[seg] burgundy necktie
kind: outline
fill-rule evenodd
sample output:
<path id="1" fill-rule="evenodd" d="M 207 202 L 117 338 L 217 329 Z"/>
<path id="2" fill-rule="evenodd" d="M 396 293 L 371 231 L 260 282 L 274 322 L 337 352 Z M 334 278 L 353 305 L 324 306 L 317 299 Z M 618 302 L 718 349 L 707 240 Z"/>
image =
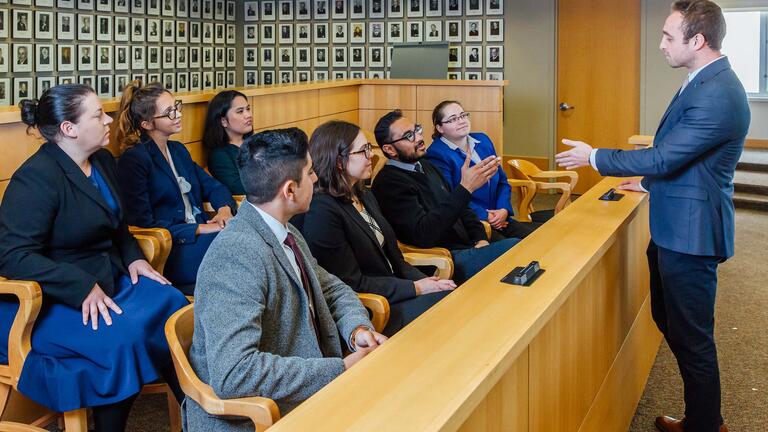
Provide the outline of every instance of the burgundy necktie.
<path id="1" fill-rule="evenodd" d="M 283 242 L 292 250 L 301 275 L 301 281 L 308 298 L 309 309 L 310 313 L 310 322 L 311 322 L 317 338 L 319 345 L 322 351 L 322 345 L 320 342 L 319 326 L 317 320 L 311 286 L 301 251 L 300 250 L 292 233 L 288 232 L 286 239 Z"/>

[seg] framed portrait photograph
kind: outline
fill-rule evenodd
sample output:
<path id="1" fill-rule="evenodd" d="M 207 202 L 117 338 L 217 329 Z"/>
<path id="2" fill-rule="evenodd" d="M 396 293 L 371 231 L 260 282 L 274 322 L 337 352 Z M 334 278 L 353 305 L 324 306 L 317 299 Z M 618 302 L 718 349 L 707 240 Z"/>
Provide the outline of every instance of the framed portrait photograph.
<path id="1" fill-rule="evenodd" d="M 201 23 L 197 21 L 193 21 L 189 23 L 189 43 L 201 43 Z"/>
<path id="2" fill-rule="evenodd" d="M 115 41 L 126 42 L 130 40 L 129 29 L 129 22 L 128 17 L 118 16 L 115 17 L 114 38 Z"/>
<path id="3" fill-rule="evenodd" d="M 365 30 L 365 22 L 354 22 L 349 25 L 351 26 L 350 31 L 351 35 L 350 42 L 353 43 L 366 43 Z"/>
<path id="4" fill-rule="evenodd" d="M 175 50 L 173 46 L 167 47 L 169 46 L 162 46 L 162 69 L 171 69 L 175 67 Z"/>
<path id="5" fill-rule="evenodd" d="M 113 51 L 111 46 L 105 45 L 101 45 L 97 47 L 97 70 L 109 71 L 113 69 Z"/>
<path id="6" fill-rule="evenodd" d="M 143 73 L 135 73 L 131 74 L 131 81 L 138 81 L 141 83 L 148 83 L 147 75 Z"/>
<path id="7" fill-rule="evenodd" d="M 485 61 L 486 68 L 503 68 L 503 62 L 504 64 L 503 55 L 503 46 L 499 45 L 490 45 L 486 47 L 486 63 Z"/>
<path id="8" fill-rule="evenodd" d="M 343 80 L 347 79 L 347 71 L 343 70 L 333 70 L 332 77 L 333 75 L 333 80 Z"/>
<path id="9" fill-rule="evenodd" d="M 37 11 L 35 14 L 35 39 L 53 39 L 54 34 L 53 17 L 53 12 L 43 12 Z"/>
<path id="10" fill-rule="evenodd" d="M 258 14 L 259 6 L 259 1 L 244 1 L 243 3 L 244 17 L 244 21 L 258 21 L 259 17 L 259 12 Z"/>
<path id="11" fill-rule="evenodd" d="M 279 52 L 279 67 L 293 67 L 293 52 L 292 48 L 288 47 L 280 47 Z"/>
<path id="12" fill-rule="evenodd" d="M 293 82 L 293 71 L 287 70 L 283 70 L 279 71 L 279 79 L 281 84 L 288 84 Z"/>
<path id="13" fill-rule="evenodd" d="M 486 22 L 486 41 L 493 42 L 503 42 L 504 38 L 504 24 L 503 19 L 487 19 Z"/>
<path id="14" fill-rule="evenodd" d="M 174 20 L 161 20 L 162 28 L 162 41 L 170 43 L 174 42 L 175 38 Z M 156 22 L 160 20 L 155 19 Z M 149 19 L 148 24 L 149 26 Z"/>
<path id="15" fill-rule="evenodd" d="M 426 6 L 425 15 L 428 17 L 438 17 L 442 16 L 442 0 L 426 0 Z"/>
<path id="16" fill-rule="evenodd" d="M 384 0 L 369 0 L 368 5 L 368 17 L 376 19 L 377 18 L 384 18 L 385 14 L 384 13 L 385 11 Z"/>
<path id="17" fill-rule="evenodd" d="M 217 44 L 224 44 L 226 39 L 225 34 L 225 25 L 222 23 L 215 23 L 214 25 L 215 33 L 214 42 Z"/>
<path id="18" fill-rule="evenodd" d="M 446 31 L 445 40 L 449 42 L 462 42 L 462 20 L 446 20 Z"/>
<path id="19" fill-rule="evenodd" d="M 423 0 L 406 0 L 407 4 L 407 17 L 424 17 L 424 9 Z"/>
<path id="20" fill-rule="evenodd" d="M 365 71 L 351 71 L 351 79 L 363 79 L 365 74 Z"/>
<path id="21" fill-rule="evenodd" d="M 468 16 L 472 16 L 483 15 L 483 0 L 465 0 L 466 10 L 465 14 Z"/>
<path id="22" fill-rule="evenodd" d="M 9 44 L 5 43 L 0 43 L 0 73 L 7 73 L 9 70 L 10 57 L 9 54 Z"/>
<path id="23" fill-rule="evenodd" d="M 226 83 L 228 87 L 234 87 L 235 85 L 235 71 L 231 70 L 226 72 Z"/>
<path id="24" fill-rule="evenodd" d="M 462 0 L 445 0 L 446 5 L 445 6 L 445 16 L 462 16 L 463 12 L 462 9 Z"/>
<path id="25" fill-rule="evenodd" d="M 188 68 L 189 57 L 189 48 L 185 46 L 176 46 L 176 68 L 180 69 L 184 69 Z"/>
<path id="26" fill-rule="evenodd" d="M 275 1 L 271 0 L 265 0 L 260 2 L 261 8 L 261 21 L 275 21 L 276 16 L 275 5 Z"/>
<path id="27" fill-rule="evenodd" d="M 315 67 L 328 67 L 328 47 L 314 47 L 314 63 Z"/>
<path id="28" fill-rule="evenodd" d="M 0 9 L 0 38 L 7 38 L 9 34 L 8 30 L 10 25 L 8 9 Z"/>
<path id="29" fill-rule="evenodd" d="M 314 23 L 314 43 L 317 44 L 328 43 L 329 40 L 328 35 L 328 23 Z"/>
<path id="30" fill-rule="evenodd" d="M 213 23 L 207 22 L 203 22 L 202 25 L 202 41 L 204 44 L 208 44 L 213 43 Z"/>
<path id="31" fill-rule="evenodd" d="M 119 13 L 128 13 L 130 9 L 129 8 L 129 4 L 130 0 L 114 0 L 116 1 L 105 0 L 111 3 L 114 3 L 114 12 Z"/>
<path id="32" fill-rule="evenodd" d="M 483 66 L 482 57 L 482 46 L 466 46 L 466 56 L 465 67 L 472 68 L 480 68 Z"/>
<path id="33" fill-rule="evenodd" d="M 366 67 L 365 60 L 365 47 L 359 47 L 355 46 L 350 48 L 350 58 L 349 65 L 352 67 Z"/>
<path id="34" fill-rule="evenodd" d="M 464 41 L 468 42 L 482 42 L 483 33 L 482 32 L 482 20 L 466 20 L 465 25 L 466 25 L 465 30 L 466 32 Z"/>
<path id="35" fill-rule="evenodd" d="M 112 16 L 103 16 L 99 15 L 96 19 L 97 24 L 96 35 L 96 40 L 101 41 L 112 41 Z"/>
<path id="36" fill-rule="evenodd" d="M 37 89 L 38 93 L 36 97 L 39 99 L 45 91 L 49 90 L 52 87 L 56 85 L 56 77 L 50 76 L 52 77 L 37 77 Z"/>
<path id="37" fill-rule="evenodd" d="M 334 20 L 339 19 L 347 19 L 347 0 L 334 0 L 333 2 L 332 17 Z"/>
<path id="38" fill-rule="evenodd" d="M 89 71 L 94 69 L 94 45 L 78 45 L 78 70 L 82 71 L 87 70 Z"/>
<path id="39" fill-rule="evenodd" d="M 243 82 L 245 86 L 256 86 L 258 83 L 258 71 L 256 70 L 244 70 L 244 73 Z"/>
<path id="40" fill-rule="evenodd" d="M 295 62 L 297 67 L 311 67 L 311 52 L 309 47 L 297 47 L 295 50 Z"/>
<path id="41" fill-rule="evenodd" d="M 501 71 L 489 71 L 487 72 L 486 73 L 486 80 L 494 80 L 501 81 L 504 79 L 503 76 L 503 72 Z"/>
<path id="42" fill-rule="evenodd" d="M 387 39 L 388 43 L 398 43 L 404 41 L 402 30 L 403 22 L 395 22 L 389 21 L 391 22 L 387 22 L 388 28 L 388 37 Z"/>
<path id="43" fill-rule="evenodd" d="M 217 20 L 225 20 L 226 18 L 226 5 L 225 0 L 215 0 L 214 5 L 215 6 L 214 17 Z"/>
<path id="44" fill-rule="evenodd" d="M 310 23 L 297 23 L 296 26 L 296 43 L 303 44 L 307 44 L 311 43 L 311 30 Z"/>
<path id="45" fill-rule="evenodd" d="M 129 74 L 119 74 L 115 76 L 115 86 L 114 88 L 116 97 L 121 97 L 123 92 L 123 91 L 129 82 Z"/>
<path id="46" fill-rule="evenodd" d="M 324 0 L 315 0 L 314 3 L 313 16 L 315 20 L 324 20 L 329 18 L 328 1 Z"/>
<path id="47" fill-rule="evenodd" d="M 460 68 L 462 65 L 462 45 L 450 45 L 449 48 L 449 55 L 448 68 Z"/>
<path id="48" fill-rule="evenodd" d="M 311 0 L 298 0 L 296 3 L 296 20 L 307 20 L 311 19 Z"/>
<path id="49" fill-rule="evenodd" d="M 55 57 L 54 46 L 51 44 L 35 44 L 36 58 L 36 64 L 35 68 L 36 72 L 52 72 L 54 69 L 54 55 Z"/>
<path id="50" fill-rule="evenodd" d="M 58 71 L 74 71 L 75 67 L 75 63 L 74 59 L 75 49 L 73 45 L 59 44 L 57 47 L 58 54 L 57 57 L 57 67 Z"/>
<path id="51" fill-rule="evenodd" d="M 347 67 L 347 47 L 339 47 L 333 46 L 333 60 L 332 64 L 334 68 L 339 67 Z"/>
<path id="52" fill-rule="evenodd" d="M 214 11 L 213 0 L 202 0 L 201 13 L 201 15 L 204 20 L 213 19 L 214 15 Z"/>
<path id="53" fill-rule="evenodd" d="M 281 23 L 279 26 L 279 44 L 293 44 L 293 24 L 285 24 Z"/>
<path id="54" fill-rule="evenodd" d="M 351 19 L 365 19 L 365 0 L 350 0 L 351 6 L 350 4 L 350 9 L 349 14 Z"/>
<path id="55" fill-rule="evenodd" d="M 132 27 L 131 36 L 131 41 L 136 42 L 144 42 L 145 38 L 145 31 L 144 26 L 145 22 L 143 18 L 131 18 L 131 29 Z"/>
<path id="56" fill-rule="evenodd" d="M 333 35 L 332 40 L 334 44 L 347 43 L 347 32 L 348 30 L 347 23 L 333 22 Z"/>
<path id="57" fill-rule="evenodd" d="M 75 37 L 74 27 L 75 19 L 75 15 L 70 13 L 58 13 L 57 28 L 57 39 L 62 40 L 73 40 Z"/>
<path id="58" fill-rule="evenodd" d="M 161 78 L 161 74 L 159 73 L 151 73 L 147 74 L 147 83 L 160 83 L 162 84 Z"/>
<path id="59" fill-rule="evenodd" d="M 224 88 L 226 84 L 224 71 L 215 71 L 215 84 L 216 88 Z"/>
<path id="60" fill-rule="evenodd" d="M 244 28 L 244 44 L 258 44 L 259 41 L 258 24 L 246 24 Z"/>
<path id="61" fill-rule="evenodd" d="M 162 0 L 147 0 L 146 9 L 146 15 L 159 16 L 160 14 L 160 8 L 161 10 L 160 1 Z M 137 13 L 143 13 L 143 10 L 134 10 L 134 8 L 139 9 L 143 9 L 144 5 L 138 5 L 134 4 L 133 0 L 131 0 L 132 6 L 132 12 Z"/>
<path id="62" fill-rule="evenodd" d="M 227 24 L 226 27 L 226 42 L 229 44 L 235 44 L 236 40 L 236 26 L 233 24 Z"/>
<path id="63" fill-rule="evenodd" d="M 137 70 L 141 70 L 145 68 L 146 62 L 146 50 L 144 46 L 131 46 L 131 65 L 132 69 Z"/>
<path id="64" fill-rule="evenodd" d="M 14 104 L 17 105 L 24 99 L 34 98 L 34 78 L 14 78 Z"/>
<path id="65" fill-rule="evenodd" d="M 113 79 L 112 75 L 100 75 L 96 77 L 98 84 L 97 93 L 100 98 L 109 98 L 113 97 Z"/>
<path id="66" fill-rule="evenodd" d="M 186 43 L 188 40 L 188 22 L 181 20 L 176 21 L 176 42 Z"/>
<path id="67" fill-rule="evenodd" d="M 202 73 L 201 82 L 201 88 L 205 90 L 208 90 L 213 88 L 214 79 L 213 72 L 207 71 Z"/>
<path id="68" fill-rule="evenodd" d="M 385 75 L 383 70 L 369 70 L 368 74 L 368 78 L 371 79 L 384 79 Z"/>
<path id="69" fill-rule="evenodd" d="M 402 18 L 404 15 L 403 7 L 400 0 L 390 0 L 387 2 L 388 6 L 387 14 L 388 18 Z"/>
<path id="70" fill-rule="evenodd" d="M 13 19 L 12 26 L 13 30 L 12 34 L 13 38 L 26 39 L 32 39 L 32 27 L 33 23 L 32 18 L 32 11 L 26 10 L 13 9 Z"/>
<path id="71" fill-rule="evenodd" d="M 245 47 L 243 57 L 243 67 L 258 67 L 258 48 L 254 47 Z"/>
<path id="72" fill-rule="evenodd" d="M 57 7 L 62 8 L 74 8 L 75 6 L 75 0 L 57 0 Z"/>
<path id="73" fill-rule="evenodd" d="M 442 41 L 442 21 L 426 21 L 425 36 L 425 41 Z"/>
<path id="74" fill-rule="evenodd" d="M 94 0 L 77 0 L 77 5 L 78 9 L 85 10 L 94 10 Z"/>
<path id="75" fill-rule="evenodd" d="M 163 85 L 168 91 L 172 92 L 176 91 L 175 82 L 176 74 L 172 72 L 167 72 L 169 73 L 163 73 L 162 76 L 162 81 Z"/>
<path id="76" fill-rule="evenodd" d="M 450 70 L 447 74 L 447 79 L 450 80 L 459 80 L 461 75 L 461 72 L 450 72 Z"/>
<path id="77" fill-rule="evenodd" d="M 114 62 L 116 70 L 130 70 L 129 55 L 130 57 L 129 47 L 126 45 L 119 45 L 114 47 Z"/>
<path id="78" fill-rule="evenodd" d="M 297 82 L 301 83 L 305 83 L 310 81 L 310 71 L 301 70 L 297 72 Z"/>
<path id="79" fill-rule="evenodd" d="M 280 20 L 293 20 L 293 0 L 279 0 L 279 9 L 278 16 Z"/>
<path id="80" fill-rule="evenodd" d="M 384 67 L 384 54 L 383 47 L 377 46 L 371 46 L 367 49 L 369 49 L 369 53 L 368 67 Z"/>
<path id="81" fill-rule="evenodd" d="M 161 20 L 154 18 L 148 18 L 146 24 L 146 38 L 147 42 L 159 42 L 161 39 L 161 33 L 163 32 Z"/>
<path id="82" fill-rule="evenodd" d="M 189 92 L 189 74 L 186 72 L 178 72 L 176 75 L 176 92 Z"/>
<path id="83" fill-rule="evenodd" d="M 481 72 L 477 71 L 476 72 L 472 71 L 468 71 L 464 73 L 466 74 L 464 79 L 469 80 L 480 80 L 481 78 Z"/>
<path id="84" fill-rule="evenodd" d="M 408 31 L 407 36 L 407 42 L 423 42 L 422 30 L 423 31 L 423 21 L 408 21 L 407 24 Z"/>
<path id="85" fill-rule="evenodd" d="M 201 18 L 202 14 L 201 0 L 189 0 L 189 10 L 188 14 L 190 18 Z"/>
<path id="86" fill-rule="evenodd" d="M 202 67 L 205 68 L 209 68 L 213 67 L 214 61 L 213 59 L 214 55 L 213 51 L 213 47 L 202 47 Z"/>
<path id="87" fill-rule="evenodd" d="M 190 90 L 193 91 L 198 91 L 202 89 L 201 84 L 202 86 L 201 78 L 202 74 L 198 71 L 194 72 L 190 72 Z"/>
<path id="88" fill-rule="evenodd" d="M 186 18 L 189 14 L 188 5 L 188 0 L 176 0 L 176 17 Z"/>
<path id="89" fill-rule="evenodd" d="M 175 16 L 174 9 L 174 1 L 172 0 L 161 0 L 161 15 L 164 16 L 169 17 L 173 17 Z"/>
<path id="90" fill-rule="evenodd" d="M 47 7 L 53 7 L 54 1 L 55 0 L 36 0 L 35 3 L 36 6 Z M 6 3 L 9 1 L 7 0 L 2 0 L 0 3 Z M 27 2 L 27 4 L 31 4 L 31 2 Z M 99 0 L 102 1 L 106 1 L 104 0 Z"/>
<path id="91" fill-rule="evenodd" d="M 368 37 L 370 43 L 384 43 L 385 39 L 384 34 L 384 22 L 368 22 L 369 28 Z"/>
<path id="92" fill-rule="evenodd" d="M 99 11 L 111 12 L 112 10 L 112 5 L 113 1 L 111 0 L 97 0 L 96 3 L 96 10 Z"/>
<path id="93" fill-rule="evenodd" d="M 201 47 L 194 46 L 189 48 L 189 68 L 201 68 Z"/>
<path id="94" fill-rule="evenodd" d="M 326 70 L 314 70 L 313 73 L 313 80 L 316 81 L 327 81 L 328 79 L 328 71 Z"/>
<path id="95" fill-rule="evenodd" d="M 226 61 L 227 67 L 231 68 L 236 67 L 237 63 L 236 54 L 236 49 L 233 47 L 228 47 L 226 50 L 226 56 L 227 60 Z"/>
<path id="96" fill-rule="evenodd" d="M 261 67 L 275 67 L 275 47 L 261 47 Z"/>
<path id="97" fill-rule="evenodd" d="M 71 76 L 59 76 L 58 81 L 58 85 L 65 84 L 72 84 L 76 82 L 76 81 L 75 77 Z"/>
<path id="98" fill-rule="evenodd" d="M 77 17 L 78 24 L 77 39 L 80 40 L 92 41 L 94 38 L 94 16 L 89 14 L 78 14 Z"/>
<path id="99" fill-rule="evenodd" d="M 486 0 L 485 11 L 486 15 L 503 15 L 504 11 L 504 7 L 503 0 Z"/>
<path id="100" fill-rule="evenodd" d="M 11 48 L 13 53 L 13 72 L 32 72 L 34 59 L 30 58 L 33 54 L 33 44 L 18 44 L 14 43 Z"/>
<path id="101" fill-rule="evenodd" d="M 261 27 L 262 32 L 261 37 L 261 42 L 264 44 L 274 44 L 276 39 L 275 38 L 275 24 L 262 24 Z"/>
<path id="102" fill-rule="evenodd" d="M 261 81 L 263 85 L 273 85 L 274 83 L 274 71 L 270 70 L 262 70 L 261 73 Z"/>

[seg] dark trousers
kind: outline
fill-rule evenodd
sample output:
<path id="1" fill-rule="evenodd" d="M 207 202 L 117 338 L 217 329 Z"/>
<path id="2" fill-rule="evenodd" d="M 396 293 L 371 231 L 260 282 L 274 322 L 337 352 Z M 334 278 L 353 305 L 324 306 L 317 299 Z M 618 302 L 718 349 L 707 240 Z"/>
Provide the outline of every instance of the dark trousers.
<path id="1" fill-rule="evenodd" d="M 534 222 L 520 222 L 512 218 L 508 218 L 508 225 L 504 228 L 500 230 L 493 228 L 491 231 L 491 241 L 497 241 L 506 238 L 513 238 L 522 239 L 526 237 L 539 227 L 543 224 L 542 223 Z"/>
<path id="2" fill-rule="evenodd" d="M 717 282 L 717 267 L 723 258 L 712 256 L 695 256 L 672 251 L 658 246 L 651 240 L 647 250 L 650 273 L 651 310 L 654 321 L 664 336 L 677 361 L 684 385 L 685 415 L 685 431 L 706 432 L 717 432 L 722 422 L 720 407 L 721 395 L 718 361 L 714 337 L 714 312 Z"/>
<path id="3" fill-rule="evenodd" d="M 218 233 L 199 234 L 194 243 L 180 244 L 174 243 L 166 263 L 164 271 L 164 275 L 172 284 L 186 295 L 194 295 L 194 289 L 196 281 L 197 272 L 203 258 L 208 248 Z"/>
<path id="4" fill-rule="evenodd" d="M 507 251 L 520 241 L 518 238 L 509 238 L 498 241 L 491 242 L 487 247 L 450 250 L 454 264 L 454 272 L 453 279 L 457 285 L 462 283 L 469 279 Z"/>
<path id="5" fill-rule="evenodd" d="M 441 291 L 438 292 L 420 295 L 397 303 L 390 303 L 390 316 L 387 324 L 382 333 L 390 338 L 393 335 L 453 291 Z"/>

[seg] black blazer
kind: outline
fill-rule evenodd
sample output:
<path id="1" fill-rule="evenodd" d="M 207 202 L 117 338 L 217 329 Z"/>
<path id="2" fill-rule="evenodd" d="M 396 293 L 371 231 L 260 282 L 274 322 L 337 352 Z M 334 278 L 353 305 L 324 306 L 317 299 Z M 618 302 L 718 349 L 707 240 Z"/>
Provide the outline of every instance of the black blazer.
<path id="1" fill-rule="evenodd" d="M 322 267 L 342 280 L 356 291 L 378 294 L 387 298 L 390 303 L 395 303 L 415 297 L 416 293 L 413 281 L 425 278 L 424 274 L 406 262 L 398 247 L 394 232 L 383 216 L 375 199 L 371 193 L 366 190 L 362 193 L 361 200 L 368 213 L 376 220 L 384 235 L 384 246 L 380 247 L 374 233 L 352 203 L 345 202 L 326 193 L 317 193 L 313 197 L 309 211 L 304 216 L 301 230 L 314 256 Z M 393 266 L 391 271 L 386 259 Z"/>
<path id="2" fill-rule="evenodd" d="M 127 274 L 127 266 L 134 261 L 145 258 L 136 241 L 128 230 L 116 178 L 114 157 L 106 150 L 100 150 L 90 157 L 91 164 L 98 169 L 107 183 L 120 209 L 119 215 L 115 216 L 102 196 L 72 159 L 56 144 L 46 143 L 13 174 L 0 206 L 0 275 L 11 279 L 32 280 L 39 283 L 44 294 L 56 301 L 78 308 L 97 282 L 108 296 L 114 295 L 113 265 L 122 273 Z"/>

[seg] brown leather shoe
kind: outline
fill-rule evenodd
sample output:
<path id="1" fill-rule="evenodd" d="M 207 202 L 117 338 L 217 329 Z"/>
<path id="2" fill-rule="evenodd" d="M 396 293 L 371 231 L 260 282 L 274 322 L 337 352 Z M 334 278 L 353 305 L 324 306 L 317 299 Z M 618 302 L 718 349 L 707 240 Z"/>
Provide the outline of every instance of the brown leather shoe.
<path id="1" fill-rule="evenodd" d="M 661 417 L 657 417 L 655 421 L 655 425 L 658 430 L 662 432 L 685 432 L 683 420 L 678 420 L 674 418 L 667 416 L 663 416 Z M 728 427 L 724 424 L 719 427 L 719 432 L 728 432 Z"/>

